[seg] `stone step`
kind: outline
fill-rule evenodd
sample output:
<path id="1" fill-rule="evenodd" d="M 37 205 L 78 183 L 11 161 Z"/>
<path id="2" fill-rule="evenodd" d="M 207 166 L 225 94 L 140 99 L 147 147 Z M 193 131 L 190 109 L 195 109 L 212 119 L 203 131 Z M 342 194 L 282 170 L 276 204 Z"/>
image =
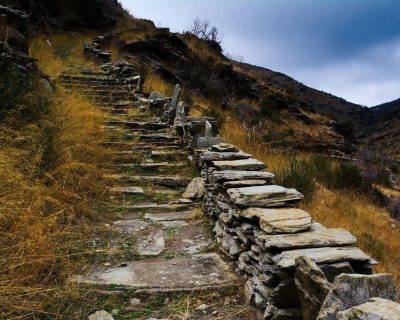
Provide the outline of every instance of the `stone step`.
<path id="1" fill-rule="evenodd" d="M 356 244 L 356 239 L 352 234 L 345 230 L 339 229 L 324 229 L 321 230 L 291 234 L 271 235 L 265 234 L 257 237 L 257 241 L 265 250 L 286 250 L 308 248 L 331 247 L 349 246 Z"/>
<path id="2" fill-rule="evenodd" d="M 177 168 L 184 167 L 188 166 L 188 164 L 184 162 L 178 162 L 174 163 L 166 162 L 162 162 L 158 163 L 124 163 L 107 165 L 112 168 L 133 168 L 150 169 L 154 169 L 173 168 Z"/>
<path id="3" fill-rule="evenodd" d="M 140 141 L 153 143 L 157 143 L 168 142 L 177 144 L 179 143 L 179 139 L 175 136 L 163 133 L 154 133 L 148 134 L 150 133 L 135 134 L 127 133 L 129 134 L 124 134 L 123 137 L 125 139 L 137 139 Z"/>
<path id="4" fill-rule="evenodd" d="M 149 210 L 152 210 L 152 212 L 161 210 L 164 211 L 181 211 L 189 209 L 193 206 L 193 203 L 181 204 L 167 204 L 147 203 L 138 203 L 140 204 L 125 205 L 121 207 L 128 210 L 132 210 L 136 212 L 141 212 Z"/>
<path id="5" fill-rule="evenodd" d="M 143 176 L 121 175 L 110 175 L 106 177 L 109 179 L 127 183 L 133 183 L 148 182 L 154 185 L 158 186 L 174 188 L 179 188 L 186 187 L 190 183 L 191 179 L 190 177 L 172 176 Z"/>
<path id="6" fill-rule="evenodd" d="M 243 152 L 213 152 L 209 151 L 207 152 L 202 152 L 200 155 L 200 159 L 203 161 L 209 162 L 214 161 L 223 161 L 240 160 L 252 158 L 253 156 L 249 154 L 247 154 Z"/>
<path id="7" fill-rule="evenodd" d="M 187 220 L 193 215 L 193 211 L 178 211 L 180 212 L 175 212 L 153 213 L 147 213 L 144 217 L 144 218 L 153 222 L 165 221 L 186 220 Z"/>
<path id="8" fill-rule="evenodd" d="M 126 82 L 125 80 L 111 77 L 109 76 L 97 76 L 71 75 L 61 75 L 58 80 L 65 81 L 85 81 L 89 82 L 93 81 L 94 82 L 99 81 L 103 81 L 115 83 L 120 83 L 125 84 Z"/>
<path id="9" fill-rule="evenodd" d="M 126 267 L 105 268 L 88 275 L 76 276 L 70 280 L 79 283 L 103 286 L 119 286 L 134 289 L 184 289 L 188 290 L 196 288 L 198 290 L 203 287 L 231 285 L 238 281 L 237 277 L 231 272 L 228 265 L 215 253 L 208 253 L 167 260 L 161 259 L 133 262 L 128 263 Z"/>
<path id="10" fill-rule="evenodd" d="M 128 85 L 120 84 L 92 84 L 66 83 L 62 83 L 63 88 L 72 89 L 79 92 L 86 89 L 91 90 L 119 90 L 130 91 L 132 87 Z"/>
<path id="11" fill-rule="evenodd" d="M 104 146 L 120 148 L 122 148 L 125 150 L 146 150 L 155 148 L 156 146 L 176 148 L 180 149 L 180 144 L 177 143 L 173 141 L 172 142 L 164 141 L 152 141 L 151 144 L 146 142 L 116 141 L 110 141 L 103 143 Z"/>
<path id="12" fill-rule="evenodd" d="M 327 247 L 325 248 L 314 248 L 285 251 L 281 253 L 274 256 L 273 261 L 280 267 L 284 269 L 294 268 L 295 264 L 295 259 L 301 256 L 305 256 L 311 259 L 318 264 L 334 263 L 339 262 L 352 261 L 364 263 L 371 265 L 377 264 L 378 263 L 358 248 L 356 247 Z"/>
<path id="13" fill-rule="evenodd" d="M 142 122 L 138 121 L 120 120 L 109 120 L 105 122 L 109 125 L 124 127 L 129 128 L 141 128 L 149 130 L 155 130 L 171 128 L 169 124 L 164 122 Z"/>
<path id="14" fill-rule="evenodd" d="M 139 194 L 144 194 L 144 192 L 143 188 L 139 187 L 114 187 L 110 189 L 111 193 L 116 194 L 126 194 L 130 195 Z"/>

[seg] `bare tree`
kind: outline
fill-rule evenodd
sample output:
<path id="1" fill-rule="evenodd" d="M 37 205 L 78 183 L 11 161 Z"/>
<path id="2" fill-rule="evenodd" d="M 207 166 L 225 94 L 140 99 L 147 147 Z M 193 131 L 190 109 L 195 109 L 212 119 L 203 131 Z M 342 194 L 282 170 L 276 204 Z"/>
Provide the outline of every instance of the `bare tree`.
<path id="1" fill-rule="evenodd" d="M 202 20 L 198 17 L 194 19 L 192 24 L 189 29 L 189 32 L 193 34 L 198 37 L 207 41 L 216 42 L 219 44 L 222 42 L 222 38 L 220 33 L 218 29 L 214 26 L 210 28 L 210 23 L 207 19 Z"/>

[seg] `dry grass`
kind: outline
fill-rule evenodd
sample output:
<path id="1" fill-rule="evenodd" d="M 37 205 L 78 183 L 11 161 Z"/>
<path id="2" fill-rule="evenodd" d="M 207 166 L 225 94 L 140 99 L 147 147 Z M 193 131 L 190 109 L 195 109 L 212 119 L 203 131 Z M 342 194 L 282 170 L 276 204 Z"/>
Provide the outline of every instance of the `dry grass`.
<path id="1" fill-rule="evenodd" d="M 328 227 L 345 228 L 358 237 L 358 245 L 381 263 L 375 269 L 379 272 L 388 272 L 395 275 L 398 283 L 400 284 L 400 272 L 398 267 L 400 263 L 400 226 L 390 216 L 388 211 L 373 204 L 370 198 L 348 190 L 328 190 L 319 183 L 317 192 L 313 200 L 302 205 L 316 220 Z M 271 172 L 280 172 L 289 165 L 291 159 L 287 154 L 277 151 L 271 151 L 261 140 L 256 133 L 250 134 L 244 130 L 239 122 L 231 118 L 224 123 L 221 134 L 227 142 L 237 145 L 246 152 L 252 154 L 258 159 L 266 163 Z M 299 154 L 296 158 L 303 159 L 308 159 L 311 155 Z"/>
<path id="2" fill-rule="evenodd" d="M 62 304 L 78 295 L 74 288 L 65 284 L 65 279 L 80 266 L 79 257 L 83 254 L 77 247 L 90 233 L 89 219 L 95 218 L 95 205 L 101 198 L 106 189 L 101 166 L 108 153 L 100 144 L 108 138 L 102 128 L 104 116 L 100 109 L 81 96 L 67 94 L 60 89 L 53 93 L 41 90 L 38 86 L 36 91 L 21 91 L 19 99 L 27 108 L 40 109 L 43 100 L 48 101 L 49 109 L 44 109 L 33 118 L 22 119 L 20 115 L 8 112 L 6 120 L 0 127 L 0 228 L 1 232 L 0 251 L 0 319 L 65 319 L 67 307 Z M 72 53 L 65 58 L 58 58 L 55 52 L 45 47 L 44 37 L 34 42 L 34 53 L 41 67 L 53 76 L 68 68 Z"/>
<path id="3" fill-rule="evenodd" d="M 170 84 L 165 81 L 161 78 L 148 72 L 149 76 L 146 77 L 143 88 L 144 92 L 149 93 L 153 92 L 154 91 L 160 92 L 168 96 L 172 96 L 173 94 L 174 89 L 173 85 Z"/>
<path id="4" fill-rule="evenodd" d="M 95 70 L 99 69 L 98 65 L 86 59 L 83 54 L 83 42 L 91 42 L 94 35 L 89 33 L 85 34 L 69 33 L 55 33 L 57 34 L 46 35 L 42 35 L 38 37 L 31 42 L 29 50 L 30 56 L 38 60 L 39 67 L 45 74 L 49 75 L 54 79 L 58 77 L 62 72 L 66 71 L 69 73 L 79 73 L 83 68 Z"/>

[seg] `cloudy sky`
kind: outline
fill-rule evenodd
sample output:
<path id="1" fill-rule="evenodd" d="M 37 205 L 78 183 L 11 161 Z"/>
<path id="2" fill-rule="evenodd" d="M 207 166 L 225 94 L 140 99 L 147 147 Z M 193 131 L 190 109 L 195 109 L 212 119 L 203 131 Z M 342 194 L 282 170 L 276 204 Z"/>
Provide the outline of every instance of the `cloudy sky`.
<path id="1" fill-rule="evenodd" d="M 234 57 L 242 57 L 247 62 L 287 74 L 309 86 L 343 97 L 349 101 L 364 105 L 371 106 L 400 98 L 400 0 L 395 0 L 121 0 L 123 4 L 134 16 L 153 20 L 158 26 L 169 27 L 174 31 L 180 32 L 187 29 L 195 17 L 205 18 L 220 29 L 224 36 L 223 45 L 226 51 Z"/>

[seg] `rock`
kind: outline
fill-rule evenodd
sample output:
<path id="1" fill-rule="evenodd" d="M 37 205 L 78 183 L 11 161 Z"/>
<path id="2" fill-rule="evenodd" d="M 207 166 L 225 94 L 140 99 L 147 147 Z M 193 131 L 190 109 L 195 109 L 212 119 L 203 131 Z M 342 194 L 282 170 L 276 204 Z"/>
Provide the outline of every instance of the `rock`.
<path id="1" fill-rule="evenodd" d="M 376 264 L 377 262 L 372 259 L 357 247 L 337 247 L 335 248 L 328 247 L 324 248 L 315 248 L 301 249 L 286 251 L 276 255 L 272 258 L 275 263 L 281 268 L 287 269 L 295 267 L 295 260 L 297 257 L 304 256 L 308 257 L 314 261 L 318 264 L 338 262 L 348 261 L 363 262 L 370 264 Z"/>
<path id="2" fill-rule="evenodd" d="M 100 310 L 102 311 L 98 311 L 91 315 L 90 315 L 88 319 L 91 320 L 114 320 L 113 316 L 111 314 L 104 310 Z"/>
<path id="3" fill-rule="evenodd" d="M 222 171 L 214 171 L 210 176 L 210 180 L 212 181 L 219 182 L 234 181 L 247 180 L 260 179 L 265 180 L 268 182 L 272 182 L 275 177 L 273 173 L 257 171 L 241 171 L 226 170 Z"/>
<path id="4" fill-rule="evenodd" d="M 238 213 L 238 215 L 248 218 L 256 218 L 259 220 L 260 228 L 268 234 L 293 233 L 310 230 L 312 223 L 312 218 L 308 213 L 300 209 L 290 208 L 279 208 L 275 209 L 257 208 L 248 208 Z M 260 241 L 263 241 L 264 236 L 260 235 Z"/>
<path id="5" fill-rule="evenodd" d="M 139 243 L 138 248 L 138 253 L 143 256 L 158 256 L 164 251 L 165 247 L 164 233 L 163 230 L 155 230 L 150 233 L 146 238 Z"/>
<path id="6" fill-rule="evenodd" d="M 305 232 L 293 234 L 271 235 L 266 235 L 258 237 L 258 240 L 262 240 L 263 248 L 270 251 L 275 250 L 283 250 L 305 248 L 332 247 L 354 245 L 356 242 L 356 238 L 352 234 L 345 230 L 339 229 L 323 229 L 325 230 Z"/>
<path id="7" fill-rule="evenodd" d="M 227 192 L 234 203 L 239 206 L 250 207 L 272 207 L 289 206 L 294 204 L 298 202 L 303 199 L 303 195 L 294 189 L 288 189 L 280 186 L 274 185 L 268 185 L 266 186 L 256 186 L 252 187 L 238 188 L 228 189 Z"/>
<path id="8" fill-rule="evenodd" d="M 203 311 L 209 308 L 209 306 L 205 304 L 202 304 L 198 306 L 194 309 L 196 310 L 201 311 Z"/>
<path id="9" fill-rule="evenodd" d="M 317 320 L 325 320 L 336 319 L 337 313 L 367 302 L 371 298 L 375 297 L 382 298 L 394 301 L 397 301 L 397 289 L 392 275 L 384 274 L 367 275 L 353 274 L 342 274 L 337 276 L 324 302 L 318 315 Z"/>
<path id="10" fill-rule="evenodd" d="M 184 211 L 180 212 L 176 212 L 156 213 L 146 213 L 145 218 L 149 220 L 154 222 L 165 221 L 187 220 L 193 213 L 192 211 Z"/>
<path id="11" fill-rule="evenodd" d="M 195 177 L 190 183 L 187 188 L 182 197 L 186 199 L 192 199 L 192 200 L 196 199 L 200 199 L 204 196 L 205 190 L 205 184 L 204 179 L 200 177 Z"/>
<path id="12" fill-rule="evenodd" d="M 167 97 L 163 94 L 159 92 L 151 92 L 148 99 L 149 101 L 160 100 L 165 100 Z"/>
<path id="13" fill-rule="evenodd" d="M 274 306 L 274 305 L 271 304 L 266 308 L 263 319 L 268 320 L 302 320 L 302 314 L 300 309 L 295 308 L 283 309 L 279 309 Z"/>
<path id="14" fill-rule="evenodd" d="M 210 151 L 221 152 L 236 152 L 236 153 L 240 151 L 236 146 L 230 144 L 224 143 L 220 143 L 210 147 Z"/>
<path id="15" fill-rule="evenodd" d="M 334 281 L 335 277 L 343 273 L 349 274 L 353 274 L 355 272 L 354 271 L 349 262 L 339 262 L 341 263 L 337 263 L 321 265 L 319 266 L 331 284 Z"/>
<path id="16" fill-rule="evenodd" d="M 142 304 L 140 299 L 136 298 L 132 298 L 129 300 L 130 304 L 130 305 L 134 306 L 138 306 Z"/>
<path id="17" fill-rule="evenodd" d="M 220 170 L 233 170 L 252 171 L 260 171 L 265 169 L 266 165 L 262 162 L 252 158 L 250 159 L 235 160 L 219 161 L 213 161 L 213 165 Z"/>
<path id="18" fill-rule="evenodd" d="M 372 298 L 367 302 L 363 304 L 353 307 L 345 311 L 338 312 L 336 320 L 400 320 L 400 304 L 392 301 L 380 298 Z"/>
<path id="19" fill-rule="evenodd" d="M 298 257 L 295 261 L 296 265 L 295 282 L 301 303 L 303 320 L 315 320 L 324 301 L 324 300 L 331 288 L 331 284 L 330 284 L 320 268 L 310 259 L 306 257 Z"/>
<path id="20" fill-rule="evenodd" d="M 194 137 L 194 146 L 192 147 L 199 149 L 204 149 L 215 145 L 222 142 L 223 140 L 219 137 Z"/>

